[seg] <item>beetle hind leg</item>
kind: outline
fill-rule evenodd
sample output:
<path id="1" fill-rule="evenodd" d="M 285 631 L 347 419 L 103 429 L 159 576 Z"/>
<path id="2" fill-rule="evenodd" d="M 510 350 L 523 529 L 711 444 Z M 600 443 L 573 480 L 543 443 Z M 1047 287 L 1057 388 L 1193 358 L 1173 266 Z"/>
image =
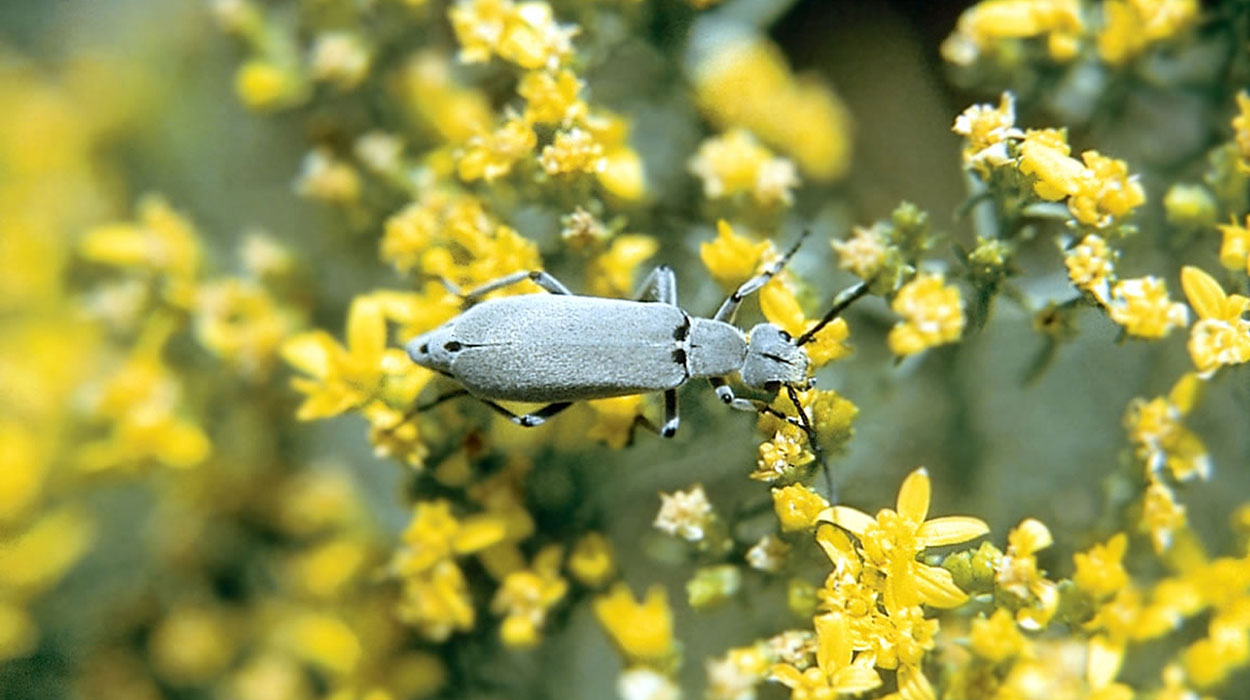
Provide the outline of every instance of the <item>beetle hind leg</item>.
<path id="1" fill-rule="evenodd" d="M 521 271 L 489 281 L 467 292 L 462 292 L 452 281 L 442 278 L 442 283 L 450 292 L 461 297 L 465 306 L 470 306 L 480 301 L 482 297 L 496 290 L 526 281 L 532 281 L 543 289 L 552 294 L 563 295 L 572 295 L 571 291 L 555 277 L 542 270 L 533 270 L 529 271 Z"/>
<path id="2" fill-rule="evenodd" d="M 547 420 L 571 406 L 573 402 L 561 402 L 549 404 L 538 410 L 530 413 L 519 415 L 492 401 L 480 399 L 488 406 L 517 425 L 524 427 L 535 427 L 541 425 Z"/>
<path id="3" fill-rule="evenodd" d="M 678 401 L 677 392 L 674 388 L 664 392 L 665 404 L 665 422 L 658 432 L 661 437 L 666 438 L 670 438 L 674 436 L 678 428 L 680 420 L 678 408 Z"/>
<path id="4" fill-rule="evenodd" d="M 677 305 L 677 298 L 676 277 L 672 268 L 666 265 L 660 265 L 653 269 L 643 281 L 634 297 L 638 301 L 652 301 L 675 306 Z"/>

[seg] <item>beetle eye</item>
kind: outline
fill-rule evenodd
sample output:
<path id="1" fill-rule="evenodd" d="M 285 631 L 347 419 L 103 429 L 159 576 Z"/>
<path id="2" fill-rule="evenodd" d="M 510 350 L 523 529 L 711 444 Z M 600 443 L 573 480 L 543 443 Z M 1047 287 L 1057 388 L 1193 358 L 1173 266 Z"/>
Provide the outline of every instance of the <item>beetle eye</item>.
<path id="1" fill-rule="evenodd" d="M 454 341 L 450 341 L 445 344 L 444 347 L 445 350 L 451 352 L 455 352 L 461 349 L 461 343 Z"/>
<path id="2" fill-rule="evenodd" d="M 428 354 L 429 350 L 428 343 L 421 345 L 418 350 L 421 355 Z"/>
<path id="3" fill-rule="evenodd" d="M 781 339 L 788 342 L 792 339 L 791 335 L 787 332 L 783 330 L 780 330 L 779 333 Z"/>

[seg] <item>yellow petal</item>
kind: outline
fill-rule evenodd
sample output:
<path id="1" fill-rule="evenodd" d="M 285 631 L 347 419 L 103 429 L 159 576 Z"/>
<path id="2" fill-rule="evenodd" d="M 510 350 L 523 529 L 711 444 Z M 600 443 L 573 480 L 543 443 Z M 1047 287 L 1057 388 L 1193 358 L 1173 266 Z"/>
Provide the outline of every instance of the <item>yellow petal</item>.
<path id="1" fill-rule="evenodd" d="M 1088 684 L 1095 689 L 1109 684 L 1118 673 L 1123 659 L 1125 649 L 1123 644 L 1115 644 L 1104 635 L 1099 635 L 1090 639 L 1088 650 L 1086 675 Z"/>
<path id="2" fill-rule="evenodd" d="M 936 700 L 936 695 L 931 685 L 920 669 L 909 666 L 901 666 L 898 671 L 898 694 L 901 700 Z"/>
<path id="3" fill-rule="evenodd" d="M 869 691 L 880 686 L 882 681 L 879 675 L 871 666 L 857 665 L 851 665 L 840 669 L 831 677 L 830 683 L 836 693 L 845 694 L 857 694 Z"/>
<path id="4" fill-rule="evenodd" d="M 954 583 L 952 573 L 945 569 L 913 562 L 912 577 L 922 602 L 931 606 L 941 608 L 955 608 L 968 600 L 968 596 Z"/>
<path id="5" fill-rule="evenodd" d="M 930 501 L 930 481 L 926 469 L 922 467 L 912 472 L 904 481 L 899 492 L 897 502 L 897 512 L 906 519 L 919 523 L 924 521 L 928 512 Z"/>
<path id="6" fill-rule="evenodd" d="M 772 678 L 791 688 L 797 688 L 804 684 L 803 678 L 801 673 L 794 667 L 788 664 L 782 664 L 778 663 L 769 668 L 769 673 Z"/>
<path id="7" fill-rule="evenodd" d="M 298 370 L 317 378 L 324 379 L 329 375 L 337 344 L 331 336 L 323 331 L 317 330 L 310 332 L 302 333 L 291 338 L 283 345 L 281 352 L 283 359 Z"/>
<path id="8" fill-rule="evenodd" d="M 989 532 L 988 524 L 977 518 L 961 516 L 948 516 L 925 521 L 918 529 L 916 533 L 917 540 L 926 547 L 935 547 L 961 543 L 983 535 Z"/>
<path id="9" fill-rule="evenodd" d="M 875 519 L 859 510 L 844 506 L 835 506 L 822 512 L 817 518 L 817 522 L 830 522 L 858 536 L 862 536 L 871 526 L 875 525 Z"/>
<path id="10" fill-rule="evenodd" d="M 805 318 L 801 308 L 793 292 L 786 284 L 774 279 L 760 291 L 759 302 L 761 311 L 768 321 L 788 332 L 793 336 L 800 336 L 805 329 Z"/>
<path id="11" fill-rule="evenodd" d="M 845 616 L 839 612 L 816 616 L 813 620 L 818 642 L 817 649 L 817 664 L 828 675 L 851 664 L 852 647 L 848 623 Z"/>
<path id="12" fill-rule="evenodd" d="M 352 357 L 371 365 L 375 357 L 379 362 L 386 347 L 386 324 L 382 305 L 371 298 L 359 297 L 354 299 L 350 308 L 347 323 L 347 346 Z"/>
<path id="13" fill-rule="evenodd" d="M 455 551 L 460 554 L 466 554 L 482 550 L 502 540 L 506 534 L 504 522 L 501 518 L 489 515 L 481 515 L 467 518 L 463 520 L 452 544 Z"/>
<path id="14" fill-rule="evenodd" d="M 1220 285 L 1208 274 L 1199 268 L 1191 266 L 1184 266 L 1181 271 L 1181 277 L 1182 287 L 1190 304 L 1201 319 L 1220 318 L 1226 299 L 1226 294 Z"/>
<path id="15" fill-rule="evenodd" d="M 1194 373 L 1190 372 L 1183 375 L 1175 384 L 1169 392 L 1168 399 L 1182 415 L 1188 414 L 1196 404 L 1200 396 L 1204 382 Z"/>

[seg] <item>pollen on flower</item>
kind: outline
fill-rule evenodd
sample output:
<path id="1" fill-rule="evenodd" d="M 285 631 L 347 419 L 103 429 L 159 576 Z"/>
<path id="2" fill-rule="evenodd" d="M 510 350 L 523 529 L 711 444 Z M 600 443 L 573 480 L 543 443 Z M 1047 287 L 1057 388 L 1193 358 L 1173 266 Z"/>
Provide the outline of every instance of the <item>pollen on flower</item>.
<path id="1" fill-rule="evenodd" d="M 958 288 L 947 284 L 941 275 L 922 273 L 901 288 L 892 303 L 891 308 L 904 318 L 889 332 L 888 341 L 892 353 L 903 356 L 911 355 L 932 347 L 957 341 L 961 337 L 965 323 L 962 298 Z"/>
<path id="2" fill-rule="evenodd" d="M 1119 324 L 1131 335 L 1148 339 L 1163 338 L 1175 328 L 1187 326 L 1188 312 L 1184 304 L 1170 301 L 1165 283 L 1162 279 L 1152 276 L 1123 280 L 1116 283 L 1112 289 L 1110 302 L 1108 308 L 1112 320 Z"/>

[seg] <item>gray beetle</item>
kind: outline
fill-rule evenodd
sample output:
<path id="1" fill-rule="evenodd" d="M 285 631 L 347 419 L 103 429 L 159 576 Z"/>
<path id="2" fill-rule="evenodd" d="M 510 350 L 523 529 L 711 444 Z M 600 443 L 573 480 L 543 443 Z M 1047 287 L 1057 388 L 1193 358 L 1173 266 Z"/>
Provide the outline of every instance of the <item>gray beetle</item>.
<path id="1" fill-rule="evenodd" d="M 772 323 L 759 323 L 746 334 L 731 322 L 744 298 L 762 288 L 788 262 L 806 236 L 806 232 L 781 258 L 732 293 L 712 318 L 693 317 L 677 305 L 675 274 L 665 265 L 650 272 L 633 301 L 575 295 L 545 271 L 522 271 L 493 281 L 462 295 L 468 309 L 439 327 L 412 339 L 405 348 L 414 362 L 455 380 L 463 388 L 436 399 L 435 404 L 455 396 L 472 395 L 520 426 L 537 426 L 577 401 L 656 392 L 665 393 L 665 422 L 657 433 L 669 438 L 678 428 L 677 388 L 691 379 L 707 378 L 723 402 L 738 410 L 767 412 L 801 426 L 812 436 L 811 428 L 801 411 L 801 423 L 770 408 L 764 400 L 737 398 L 725 379 L 736 372 L 745 386 L 772 391 L 785 387 L 797 407 L 795 388 L 809 388 L 809 359 L 802 346 L 852 302 L 868 291 L 864 283 L 844 292 L 823 319 L 797 339 Z M 530 279 L 549 293 L 497 298 L 472 305 L 492 291 Z M 532 413 L 517 415 L 495 402 L 516 401 L 548 404 Z"/>

